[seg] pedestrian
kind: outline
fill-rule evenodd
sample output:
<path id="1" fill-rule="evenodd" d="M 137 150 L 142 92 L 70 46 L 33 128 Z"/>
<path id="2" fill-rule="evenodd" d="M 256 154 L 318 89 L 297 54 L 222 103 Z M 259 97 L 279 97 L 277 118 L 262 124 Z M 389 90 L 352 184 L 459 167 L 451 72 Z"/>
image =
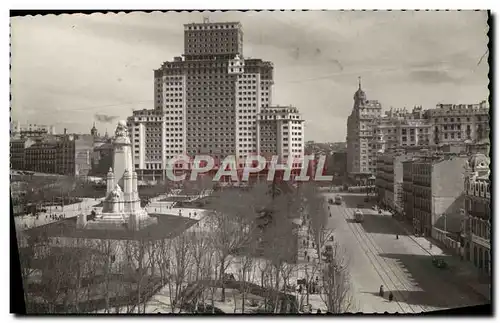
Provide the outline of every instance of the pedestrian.
<path id="1" fill-rule="evenodd" d="M 396 235 L 396 239 L 399 239 L 399 237 L 397 233 Z"/>
<path id="2" fill-rule="evenodd" d="M 429 242 L 429 249 L 432 249 L 432 242 Z"/>
<path id="3" fill-rule="evenodd" d="M 392 302 L 394 297 L 393 292 L 392 294 L 392 290 L 389 295 L 389 301 Z"/>
<path id="4" fill-rule="evenodd" d="M 310 256 L 307 256 L 307 261 L 310 262 Z"/>
<path id="5" fill-rule="evenodd" d="M 307 257 L 307 250 L 305 250 L 304 253 L 304 257 Z"/>

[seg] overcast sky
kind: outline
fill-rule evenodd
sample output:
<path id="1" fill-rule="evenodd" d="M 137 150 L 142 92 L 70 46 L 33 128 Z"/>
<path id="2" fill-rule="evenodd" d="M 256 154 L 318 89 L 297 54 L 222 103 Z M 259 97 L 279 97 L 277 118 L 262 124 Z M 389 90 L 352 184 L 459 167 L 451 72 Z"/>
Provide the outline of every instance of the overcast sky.
<path id="1" fill-rule="evenodd" d="M 12 118 L 21 122 L 54 124 L 59 133 L 66 127 L 71 132 L 89 132 L 97 114 L 125 119 L 133 109 L 153 108 L 153 69 L 183 52 L 183 23 L 203 22 L 203 16 L 209 17 L 210 21 L 241 21 L 244 32 L 244 56 L 272 61 L 275 67 L 274 104 L 291 104 L 298 107 L 306 120 L 306 140 L 325 141 L 345 141 L 346 119 L 351 112 L 359 75 L 368 98 L 380 100 L 384 109 L 421 105 L 425 108 L 433 108 L 438 103 L 476 103 L 488 97 L 488 70 L 487 55 L 480 61 L 487 49 L 487 12 L 341 12 L 323 12 L 173 13 L 159 13 L 107 14 L 18 17 L 11 19 L 12 51 Z M 112 132 L 116 123 L 96 122 L 100 132 Z"/>

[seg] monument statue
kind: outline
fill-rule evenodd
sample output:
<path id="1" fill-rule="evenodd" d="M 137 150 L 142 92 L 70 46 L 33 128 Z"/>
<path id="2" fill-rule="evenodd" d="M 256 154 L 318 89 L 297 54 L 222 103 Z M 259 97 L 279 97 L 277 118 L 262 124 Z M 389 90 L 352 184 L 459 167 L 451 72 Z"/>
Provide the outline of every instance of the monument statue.
<path id="1" fill-rule="evenodd" d="M 96 216 L 95 220 L 90 222 L 82 220 L 78 222 L 78 229 L 99 229 L 112 230 L 114 229 L 123 230 L 124 224 L 130 231 L 139 230 L 144 227 L 156 223 L 156 218 L 149 216 L 145 209 L 141 208 L 137 185 L 137 177 L 132 160 L 131 144 L 128 131 L 127 125 L 125 121 L 120 121 L 116 128 L 113 143 L 113 165 L 109 170 L 107 177 L 107 190 L 102 209 Z"/>
<path id="2" fill-rule="evenodd" d="M 123 120 L 119 121 L 119 122 L 115 131 L 115 138 L 126 137 L 128 138 L 129 137 L 128 132 L 128 128 L 125 121 Z"/>

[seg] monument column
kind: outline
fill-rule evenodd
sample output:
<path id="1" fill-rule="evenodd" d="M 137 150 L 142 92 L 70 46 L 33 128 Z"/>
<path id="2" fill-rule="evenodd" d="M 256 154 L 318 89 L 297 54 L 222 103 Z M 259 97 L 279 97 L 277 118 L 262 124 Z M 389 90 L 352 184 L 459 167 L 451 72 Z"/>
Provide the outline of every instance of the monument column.
<path id="1" fill-rule="evenodd" d="M 131 144 L 126 123 L 126 122 L 122 120 L 118 124 L 117 128 L 115 132 L 115 137 L 113 141 L 114 149 L 113 160 L 113 164 L 115 179 L 115 183 L 121 186 L 125 191 L 123 176 L 127 169 L 131 174 L 133 170 L 132 157 Z"/>

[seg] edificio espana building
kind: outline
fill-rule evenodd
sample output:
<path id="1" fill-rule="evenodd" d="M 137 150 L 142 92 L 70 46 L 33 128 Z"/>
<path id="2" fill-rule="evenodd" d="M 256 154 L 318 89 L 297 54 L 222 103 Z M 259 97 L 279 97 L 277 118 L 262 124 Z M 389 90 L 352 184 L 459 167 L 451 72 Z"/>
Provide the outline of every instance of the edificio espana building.
<path id="1" fill-rule="evenodd" d="M 139 176 L 154 176 L 159 179 L 165 176 L 165 170 L 170 160 L 182 154 L 193 156 L 201 154 L 211 155 L 216 160 L 221 160 L 229 155 L 235 155 L 239 161 L 250 155 L 260 154 L 265 150 L 277 150 L 284 158 L 303 153 L 303 139 L 296 140 L 303 137 L 303 122 L 295 107 L 286 108 L 297 112 L 284 113 L 278 112 L 280 107 L 272 108 L 273 74 L 273 63 L 261 59 L 245 58 L 243 51 L 243 31 L 240 22 L 213 22 L 184 24 L 184 54 L 162 64 L 154 73 L 154 109 L 134 111 L 128 121 L 133 147 L 133 160 Z M 276 117 L 274 136 L 265 130 L 259 130 L 259 122 L 265 129 L 272 119 L 259 120 L 273 114 L 272 121 Z M 260 142 L 261 133 L 266 142 Z M 271 139 L 277 140 L 270 144 Z"/>

